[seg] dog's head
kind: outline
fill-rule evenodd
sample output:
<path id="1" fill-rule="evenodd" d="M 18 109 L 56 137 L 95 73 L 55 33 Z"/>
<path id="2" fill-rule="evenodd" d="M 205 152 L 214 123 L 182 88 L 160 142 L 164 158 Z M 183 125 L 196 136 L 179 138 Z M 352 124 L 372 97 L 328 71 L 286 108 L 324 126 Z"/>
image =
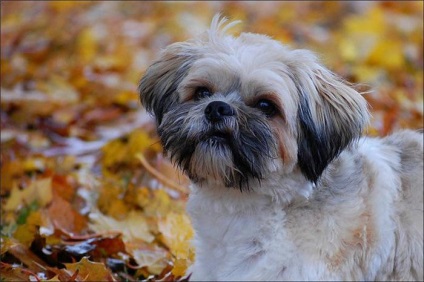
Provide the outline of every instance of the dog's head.
<path id="1" fill-rule="evenodd" d="M 215 16 L 208 32 L 193 40 L 170 45 L 161 54 L 159 59 L 148 68 L 139 85 L 141 103 L 155 116 L 159 135 L 165 150 L 173 161 L 195 182 L 214 181 L 229 187 L 247 188 L 251 180 L 257 181 L 268 177 L 270 173 L 290 173 L 297 167 L 308 180 L 316 182 L 328 164 L 353 140 L 359 137 L 368 120 L 368 113 L 365 99 L 356 91 L 319 63 L 315 55 L 305 50 L 293 50 L 264 35 L 242 33 L 238 38 L 224 34 L 234 23 L 224 26 L 225 20 Z"/>

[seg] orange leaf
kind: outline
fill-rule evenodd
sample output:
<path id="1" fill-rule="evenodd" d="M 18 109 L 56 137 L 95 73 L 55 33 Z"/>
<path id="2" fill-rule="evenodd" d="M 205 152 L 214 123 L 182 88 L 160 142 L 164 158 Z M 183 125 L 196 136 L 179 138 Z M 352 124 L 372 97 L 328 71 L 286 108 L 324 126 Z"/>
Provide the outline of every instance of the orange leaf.
<path id="1" fill-rule="evenodd" d="M 68 177 L 61 175 L 57 175 L 57 174 L 53 176 L 52 181 L 53 191 L 56 193 L 65 200 L 70 202 L 73 198 L 75 194 L 75 188 L 69 183 L 70 181 Z"/>
<path id="2" fill-rule="evenodd" d="M 84 217 L 75 210 L 70 203 L 66 201 L 60 196 L 54 195 L 52 203 L 48 209 L 48 215 L 54 226 L 58 229 L 66 231 L 68 233 L 79 233 L 87 227 L 87 221 L 85 217 Z"/>

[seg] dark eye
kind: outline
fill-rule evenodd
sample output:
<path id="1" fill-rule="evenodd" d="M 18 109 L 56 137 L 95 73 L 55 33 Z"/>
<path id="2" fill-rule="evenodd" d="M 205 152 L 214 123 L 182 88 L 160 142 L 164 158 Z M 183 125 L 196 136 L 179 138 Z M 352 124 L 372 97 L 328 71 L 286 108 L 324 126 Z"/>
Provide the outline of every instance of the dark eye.
<path id="1" fill-rule="evenodd" d="M 266 99 L 262 99 L 258 101 L 255 107 L 262 111 L 266 116 L 266 117 L 270 118 L 276 115 L 278 112 L 276 105 L 272 102 Z"/>
<path id="2" fill-rule="evenodd" d="M 194 98 L 195 100 L 199 100 L 204 98 L 212 96 L 212 92 L 206 87 L 198 87 L 195 89 Z"/>

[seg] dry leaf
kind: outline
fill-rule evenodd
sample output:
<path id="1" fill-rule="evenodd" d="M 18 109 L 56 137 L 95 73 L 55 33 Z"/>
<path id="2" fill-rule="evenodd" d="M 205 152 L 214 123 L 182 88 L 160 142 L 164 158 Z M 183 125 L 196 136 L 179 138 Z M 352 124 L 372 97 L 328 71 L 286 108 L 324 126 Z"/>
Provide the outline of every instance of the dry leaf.
<path id="1" fill-rule="evenodd" d="M 89 258 L 83 257 L 80 262 L 74 263 L 65 263 L 65 267 L 70 275 L 78 274 L 75 278 L 76 281 L 117 281 L 113 277 L 109 270 L 107 269 L 103 263 L 98 263 L 87 260 Z"/>
<path id="2" fill-rule="evenodd" d="M 175 257 L 174 266 L 172 273 L 176 276 L 183 276 L 189 265 L 191 265 L 194 259 L 194 249 L 191 243 L 193 236 L 193 230 L 189 219 L 186 214 L 168 213 L 164 219 L 159 220 L 158 225 L 158 229 L 161 233 L 162 240 L 169 248 L 171 252 Z"/>
<path id="3" fill-rule="evenodd" d="M 146 220 L 143 215 L 132 210 L 124 220 L 119 221 L 115 219 L 104 215 L 99 212 L 91 212 L 89 216 L 91 223 L 89 224 L 90 228 L 96 232 L 101 232 L 114 231 L 119 232 L 122 234 L 124 242 L 129 242 L 133 240 L 141 240 L 145 242 L 150 243 L 154 240 L 154 236 L 150 233 L 148 225 Z"/>
<path id="4" fill-rule="evenodd" d="M 156 247 L 147 247 L 141 244 L 128 244 L 129 251 L 139 267 L 147 267 L 149 271 L 153 274 L 160 274 L 164 268 L 168 266 L 168 253 L 163 249 Z"/>
<path id="5" fill-rule="evenodd" d="M 87 224 L 87 219 L 77 212 L 69 202 L 65 200 L 61 197 L 55 194 L 52 202 L 47 211 L 50 220 L 56 229 L 72 234 L 73 233 L 77 234 L 81 232 L 86 228 Z"/>
<path id="6" fill-rule="evenodd" d="M 193 232 L 185 212 L 187 179 L 164 158 L 154 122 L 140 105 L 137 88 L 141 76 L 158 55 L 159 50 L 171 43 L 185 40 L 205 30 L 215 12 L 223 12 L 230 18 L 244 21 L 230 31 L 235 35 L 242 31 L 265 33 L 295 48 L 305 48 L 315 50 L 329 68 L 353 83 L 364 83 L 370 92 L 365 96 L 371 107 L 373 119 L 367 133 L 380 136 L 401 127 L 423 128 L 423 1 L 362 2 L 236 2 L 197 2 L 149 1 L 141 3 L 97 1 L 3 1 L 1 5 L 2 26 L 1 31 L 1 170 L 2 222 L 1 277 L 8 280 L 84 281 L 110 278 L 111 273 L 99 264 L 112 266 L 115 277 L 127 281 L 175 280 L 188 281 L 187 277 L 179 279 L 193 260 L 194 255 L 189 243 Z M 62 265 L 87 254 L 92 262 L 84 259 L 64 269 Z M 109 262 L 118 259 L 117 266 Z M 46 262 L 51 268 L 44 269 Z"/>
<path id="7" fill-rule="evenodd" d="M 48 204 L 52 199 L 52 193 L 51 178 L 45 178 L 43 179 L 35 180 L 27 187 L 22 190 L 15 185 L 12 189 L 10 197 L 7 199 L 6 204 L 2 207 L 6 211 L 13 211 L 18 209 L 22 207 L 27 204 L 31 203 L 35 201 L 42 207 Z"/>

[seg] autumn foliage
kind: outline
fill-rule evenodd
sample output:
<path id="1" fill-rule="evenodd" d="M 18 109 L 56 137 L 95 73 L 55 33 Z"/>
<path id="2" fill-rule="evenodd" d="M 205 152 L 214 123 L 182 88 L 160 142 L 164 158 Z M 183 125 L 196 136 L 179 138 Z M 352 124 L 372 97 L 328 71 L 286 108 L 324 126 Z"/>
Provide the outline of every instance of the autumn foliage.
<path id="1" fill-rule="evenodd" d="M 205 30 L 214 14 L 220 12 L 230 18 L 243 20 L 232 32 L 236 34 L 242 31 L 265 33 L 296 48 L 308 48 L 318 53 L 328 67 L 366 91 L 373 118 L 367 133 L 379 136 L 400 128 L 421 128 L 423 124 L 423 2 L 219 2 L 131 2 L 1 1 L 1 254 L 0 273 L 3 280 L 89 281 L 184 280 L 185 269 L 192 264 L 195 254 L 190 242 L 194 234 L 185 210 L 189 181 L 171 166 L 164 156 L 151 119 L 142 109 L 137 95 L 137 84 L 143 73 L 161 49 L 172 42 L 185 40 Z"/>

